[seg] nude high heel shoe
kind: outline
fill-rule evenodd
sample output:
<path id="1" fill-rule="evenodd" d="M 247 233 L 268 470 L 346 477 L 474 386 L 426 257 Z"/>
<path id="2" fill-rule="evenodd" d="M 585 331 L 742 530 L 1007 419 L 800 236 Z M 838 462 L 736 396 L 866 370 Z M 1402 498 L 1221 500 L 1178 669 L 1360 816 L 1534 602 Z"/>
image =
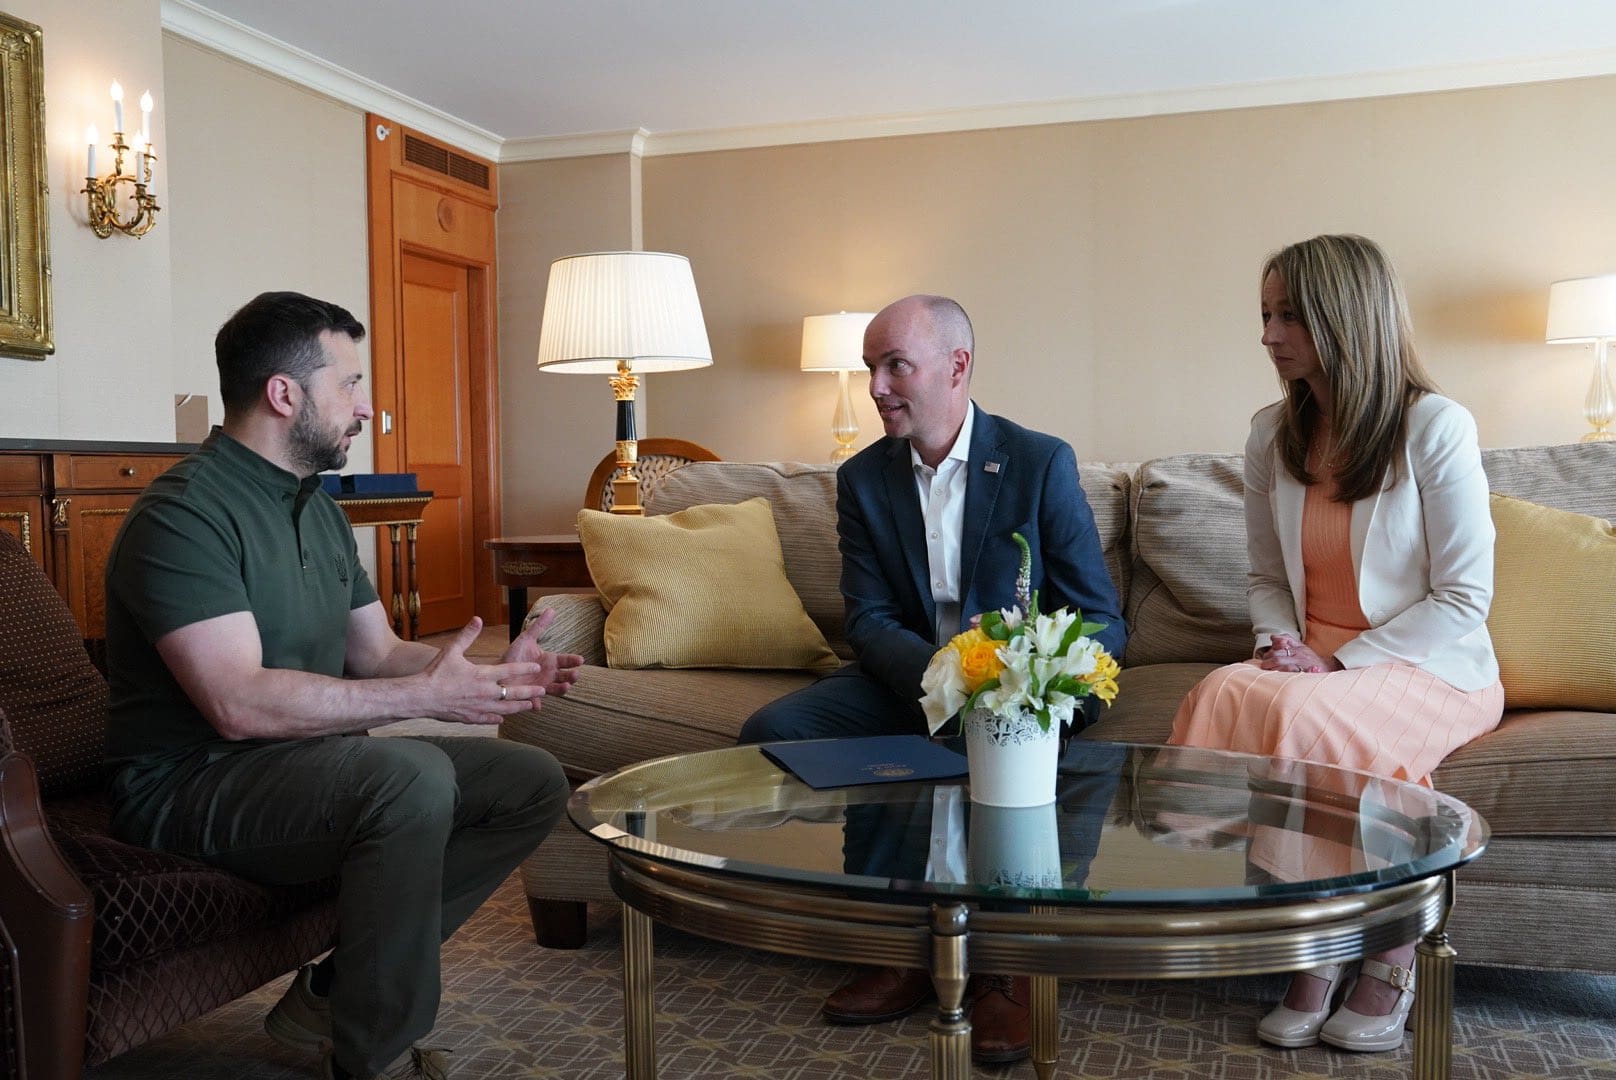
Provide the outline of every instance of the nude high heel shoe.
<path id="1" fill-rule="evenodd" d="M 1401 1046 L 1414 998 L 1414 973 L 1407 967 L 1395 967 L 1376 960 L 1363 960 L 1360 975 L 1379 979 L 1398 989 L 1400 993 L 1390 1012 L 1379 1016 L 1365 1016 L 1343 1006 L 1332 1015 L 1319 1032 L 1319 1038 L 1329 1045 L 1352 1051 L 1369 1052 L 1395 1050 Z"/>
<path id="2" fill-rule="evenodd" d="M 1341 984 L 1346 965 L 1337 963 L 1324 965 L 1299 973 L 1309 975 L 1328 983 L 1322 1009 L 1315 1011 L 1295 1010 L 1280 1004 L 1263 1017 L 1257 1028 L 1257 1035 L 1262 1041 L 1284 1048 L 1298 1048 L 1312 1046 L 1318 1041 L 1320 1031 L 1330 1013 L 1336 993 Z"/>

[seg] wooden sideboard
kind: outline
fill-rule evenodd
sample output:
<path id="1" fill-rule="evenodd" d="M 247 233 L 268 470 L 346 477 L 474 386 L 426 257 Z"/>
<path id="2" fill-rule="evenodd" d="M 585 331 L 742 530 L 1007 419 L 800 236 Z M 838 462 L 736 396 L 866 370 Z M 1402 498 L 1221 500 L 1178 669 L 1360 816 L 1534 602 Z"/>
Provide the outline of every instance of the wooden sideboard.
<path id="1" fill-rule="evenodd" d="M 62 594 L 86 638 L 101 638 L 105 632 L 103 579 L 110 546 L 128 510 L 144 486 L 196 447 L 187 444 L 0 439 L 0 527 L 18 537 Z"/>

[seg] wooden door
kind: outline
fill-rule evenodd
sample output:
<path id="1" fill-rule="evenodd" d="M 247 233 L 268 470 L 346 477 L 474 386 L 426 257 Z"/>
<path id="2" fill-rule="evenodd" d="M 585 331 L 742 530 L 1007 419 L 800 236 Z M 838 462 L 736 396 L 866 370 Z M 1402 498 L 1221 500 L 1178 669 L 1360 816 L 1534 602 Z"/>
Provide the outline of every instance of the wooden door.
<path id="1" fill-rule="evenodd" d="M 401 259 L 399 427 L 400 471 L 416 473 L 420 486 L 435 493 L 420 528 L 417 548 L 421 602 L 420 625 L 423 634 L 463 626 L 474 614 L 474 562 L 477 549 L 472 512 L 474 484 L 471 465 L 470 336 L 471 295 L 467 268 L 406 252 Z"/>
<path id="2" fill-rule="evenodd" d="M 491 625 L 504 620 L 503 600 L 484 541 L 500 532 L 495 217 L 498 175 L 492 163 L 473 158 L 373 114 L 366 121 L 371 267 L 371 348 L 376 422 L 376 471 L 415 472 L 422 487 L 435 493 L 418 538 L 418 582 L 422 603 L 419 630 L 424 634 L 460 628 L 474 613 Z M 388 559 L 378 558 L 378 589 L 390 588 Z"/>

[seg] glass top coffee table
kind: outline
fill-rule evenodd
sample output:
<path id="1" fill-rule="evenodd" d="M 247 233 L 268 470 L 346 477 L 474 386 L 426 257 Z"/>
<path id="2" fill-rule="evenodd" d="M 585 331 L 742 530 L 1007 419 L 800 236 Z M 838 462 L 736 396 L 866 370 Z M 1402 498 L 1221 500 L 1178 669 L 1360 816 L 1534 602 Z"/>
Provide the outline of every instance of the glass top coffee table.
<path id="1" fill-rule="evenodd" d="M 1450 1069 L 1453 951 L 1444 932 L 1456 869 L 1483 852 L 1488 834 L 1484 820 L 1461 802 L 1426 788 L 1342 769 L 1218 751 L 1079 741 L 1065 757 L 1053 805 L 1010 809 L 970 804 L 965 778 L 814 790 L 749 746 L 658 759 L 604 775 L 578 788 L 568 808 L 574 824 L 607 845 L 613 889 L 624 900 L 625 1050 L 629 1080 L 655 1077 L 651 946 L 653 921 L 755 948 L 815 958 L 930 970 L 940 1003 L 930 1034 L 933 1077 L 955 1080 L 970 1076 L 969 1015 L 962 1002 L 967 977 L 975 971 L 1032 975 L 1033 1063 L 1039 1077 L 1052 1076 L 1057 1054 L 1056 978 L 1186 978 L 1287 971 L 1361 957 L 1417 939 L 1414 1074 L 1420 1080 L 1446 1078 Z"/>

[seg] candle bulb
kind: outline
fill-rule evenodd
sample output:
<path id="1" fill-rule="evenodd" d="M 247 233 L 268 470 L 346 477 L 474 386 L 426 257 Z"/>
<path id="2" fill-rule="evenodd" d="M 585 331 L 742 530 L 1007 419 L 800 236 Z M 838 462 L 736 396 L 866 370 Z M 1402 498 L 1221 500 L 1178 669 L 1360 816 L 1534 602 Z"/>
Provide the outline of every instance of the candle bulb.
<path id="1" fill-rule="evenodd" d="M 146 150 L 146 143 L 136 135 L 132 148 L 132 163 L 131 168 L 136 184 L 144 184 L 145 180 L 143 164 L 143 160 Z"/>
<path id="2" fill-rule="evenodd" d="M 98 131 L 94 125 L 90 125 L 86 132 L 86 139 L 88 146 L 87 176 L 92 178 L 97 175 L 95 158 L 96 154 L 96 144 L 98 140 Z"/>
<path id="3" fill-rule="evenodd" d="M 111 96 L 114 103 L 115 113 L 115 132 L 120 133 L 124 130 L 123 123 L 122 103 L 123 99 L 123 88 L 115 79 L 111 85 Z"/>
<path id="4" fill-rule="evenodd" d="M 142 121 L 141 138 L 143 143 L 149 147 L 150 143 L 150 120 L 154 102 L 148 90 L 142 96 L 139 103 L 142 113 Z"/>

